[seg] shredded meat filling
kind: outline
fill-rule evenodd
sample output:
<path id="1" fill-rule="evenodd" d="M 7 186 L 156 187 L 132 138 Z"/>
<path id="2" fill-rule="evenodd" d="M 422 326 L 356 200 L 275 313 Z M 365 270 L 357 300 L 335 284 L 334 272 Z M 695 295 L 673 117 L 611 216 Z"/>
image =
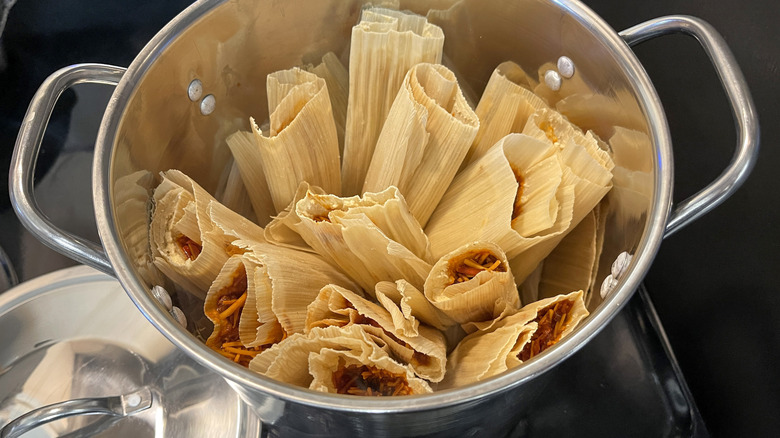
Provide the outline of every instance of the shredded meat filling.
<path id="1" fill-rule="evenodd" d="M 413 390 L 409 385 L 405 375 L 393 373 L 384 369 L 369 365 L 352 365 L 346 366 L 342 362 L 332 376 L 334 386 L 339 394 L 344 394 L 364 396 L 385 396 L 408 395 L 413 394 Z"/>
<path id="2" fill-rule="evenodd" d="M 198 257 L 202 250 L 202 246 L 193 240 L 186 236 L 182 235 L 176 239 L 176 243 L 185 255 L 189 260 L 194 260 Z"/>
<path id="3" fill-rule="evenodd" d="M 234 273 L 232 282 L 220 291 L 216 309 L 209 314 L 219 327 L 217 338 L 212 347 L 217 352 L 243 366 L 248 367 L 249 362 L 258 354 L 263 351 L 263 347 L 244 347 L 240 340 L 238 327 L 241 315 L 247 296 L 247 277 L 243 265 Z"/>
<path id="4" fill-rule="evenodd" d="M 450 281 L 449 284 L 461 283 L 473 279 L 476 275 L 482 271 L 502 272 L 506 272 L 506 268 L 497 257 L 488 251 L 480 251 L 468 255 L 457 261 L 451 264 L 449 277 Z"/>
<path id="5" fill-rule="evenodd" d="M 554 345 L 560 340 L 562 332 L 566 327 L 571 318 L 570 313 L 573 307 L 573 302 L 570 300 L 563 300 L 553 305 L 545 307 L 538 312 L 535 321 L 539 325 L 529 341 L 518 355 L 519 360 L 526 361 Z"/>

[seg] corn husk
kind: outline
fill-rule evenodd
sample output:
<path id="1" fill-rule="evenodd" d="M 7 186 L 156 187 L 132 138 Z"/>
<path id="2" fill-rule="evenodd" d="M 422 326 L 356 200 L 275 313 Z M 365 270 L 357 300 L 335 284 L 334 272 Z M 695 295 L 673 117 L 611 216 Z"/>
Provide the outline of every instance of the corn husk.
<path id="1" fill-rule="evenodd" d="M 438 389 L 446 389 L 484 380 L 520 365 L 524 362 L 518 357 L 527 343 L 531 342 L 534 334 L 539 328 L 536 318 L 539 311 L 566 299 L 573 303 L 568 318 L 564 319 L 559 340 L 571 333 L 588 313 L 584 305 L 582 290 L 538 301 L 527 305 L 515 313 L 505 316 L 486 331 L 477 331 L 464 338 L 449 356 L 445 379 L 439 384 Z"/>
<path id="2" fill-rule="evenodd" d="M 235 212 L 262 226 L 267 224 L 270 218 L 264 217 L 262 222 L 258 221 L 250 198 L 242 179 L 238 165 L 232 158 L 226 168 L 226 173 L 223 180 L 220 184 L 214 197 L 223 205 Z"/>
<path id="3" fill-rule="evenodd" d="M 218 203 L 212 196 L 186 175 L 176 170 L 170 170 L 161 174 L 162 181 L 155 190 L 153 200 L 155 205 L 150 226 L 150 239 L 155 266 L 164 274 L 180 287 L 199 298 L 203 299 L 211 284 L 230 255 L 236 250 L 232 243 L 237 237 L 236 233 L 240 232 L 243 236 L 262 239 L 263 229 Z M 182 237 L 186 237 L 201 247 L 200 253 L 193 259 L 187 256 L 177 241 Z M 221 211 L 216 223 L 211 213 L 214 208 Z"/>
<path id="4" fill-rule="evenodd" d="M 307 307 L 316 297 L 323 286 L 333 284 L 356 290 L 358 286 L 340 271 L 317 255 L 285 248 L 262 242 L 236 240 L 234 244 L 246 252 L 245 257 L 257 265 L 253 273 L 257 299 L 256 304 L 257 316 L 260 326 L 257 331 L 257 342 L 262 342 L 278 331 L 277 324 L 285 334 L 302 333 L 305 328 Z"/>
<path id="5" fill-rule="evenodd" d="M 333 374 L 340 366 L 363 365 L 379 368 L 404 377 L 414 394 L 430 393 L 431 389 L 427 382 L 414 376 L 411 368 L 395 361 L 388 352 L 388 347 L 377 343 L 377 339 L 363 330 L 363 326 L 355 325 L 346 327 L 334 327 L 316 328 L 305 334 L 295 334 L 258 355 L 249 365 L 250 369 L 275 380 L 325 392 L 336 392 L 333 383 Z"/>
<path id="6" fill-rule="evenodd" d="M 345 195 L 358 194 L 363 186 L 376 143 L 388 113 L 408 70 L 420 62 L 441 63 L 444 35 L 440 28 L 427 22 L 425 18 L 414 14 L 379 8 L 367 8 L 362 11 L 360 22 L 352 28 L 349 68 L 349 101 L 347 111 L 342 169 L 343 191 Z"/>
<path id="7" fill-rule="evenodd" d="M 348 70 L 333 52 L 328 52 L 322 58 L 321 63 L 315 66 L 311 65 L 306 66 L 305 69 L 324 79 L 326 83 L 331 103 L 331 106 L 338 137 L 340 154 L 343 154 L 344 135 L 346 120 L 348 100 L 349 82 Z"/>
<path id="8" fill-rule="evenodd" d="M 341 198 L 333 195 L 319 195 L 310 191 L 296 205 L 295 213 L 300 221 L 291 226 L 315 251 L 339 267 L 360 285 L 368 294 L 373 294 L 375 284 L 380 281 L 393 281 L 404 278 L 420 289 L 432 265 L 425 260 L 430 258 L 427 238 L 410 212 L 396 188 L 391 187 L 381 193 L 367 193 L 362 197 Z"/>
<path id="9" fill-rule="evenodd" d="M 396 325 L 387 309 L 348 290 L 334 285 L 329 285 L 322 288 L 319 295 L 308 308 L 306 323 L 307 331 L 317 327 L 359 325 L 365 325 L 364 330 L 381 339 L 388 346 L 394 357 L 402 362 L 410 365 L 415 374 L 430 381 L 437 382 L 443 378 L 446 364 L 446 341 L 441 332 L 430 327 L 418 326 L 416 335 L 409 336 L 404 325 Z"/>
<path id="10" fill-rule="evenodd" d="M 238 131 L 227 138 L 226 142 L 233 156 L 235 164 L 241 177 L 245 190 L 254 211 L 258 224 L 267 224 L 275 211 L 269 188 L 263 168 L 256 160 L 259 160 L 256 141 L 252 132 L 244 131 Z"/>
<path id="11" fill-rule="evenodd" d="M 304 181 L 299 186 L 290 205 L 274 217 L 266 227 L 264 237 L 270 243 L 277 245 L 308 252 L 314 252 L 314 250 L 306 243 L 298 232 L 294 230 L 294 226 L 300 222 L 300 219 L 294 211 L 296 204 L 310 192 L 317 195 L 326 195 L 327 193 L 319 187 L 310 185 Z"/>
<path id="12" fill-rule="evenodd" d="M 510 60 L 499 65 L 494 71 L 489 80 L 475 111 L 480 121 L 480 127 L 478 132 L 464 162 L 464 166 L 474 161 L 486 153 L 488 149 L 502 138 L 508 134 L 522 132 L 529 116 L 538 109 L 547 107 L 546 103 L 530 91 L 537 85 L 536 81 L 528 76 L 520 66 Z"/>
<path id="13" fill-rule="evenodd" d="M 508 134 L 483 156 L 458 174 L 434 213 L 426 228 L 433 255 L 439 257 L 475 240 L 494 242 L 506 253 L 507 259 L 512 260 L 532 248 L 565 232 L 571 224 L 574 199 L 574 188 L 563 183 L 563 169 L 560 164 L 557 147 L 521 134 Z M 516 281 L 521 282 L 534 269 L 518 274 L 512 265 L 512 271 Z M 523 180 L 522 193 L 518 199 L 519 184 L 516 173 L 520 174 Z M 519 213 L 515 214 L 516 198 L 521 206 Z M 527 261 L 535 267 L 543 256 L 533 261 Z"/>
<path id="14" fill-rule="evenodd" d="M 400 279 L 393 282 L 385 281 L 377 283 L 375 287 L 375 294 L 377 299 L 390 313 L 395 325 L 402 330 L 409 336 L 417 336 L 420 322 L 444 331 L 457 323 L 439 310 L 421 292 L 406 280 Z"/>
<path id="15" fill-rule="evenodd" d="M 406 75 L 379 136 L 363 187 L 363 192 L 378 192 L 389 186 L 397 186 L 407 201 L 410 210 L 420 223 L 424 226 L 458 169 L 479 127 L 479 120 L 465 100 L 453 72 L 441 65 L 422 63 L 411 68 Z"/>
<path id="16" fill-rule="evenodd" d="M 255 165 L 259 162 L 263 168 L 276 212 L 282 211 L 291 201 L 301 180 L 321 187 L 330 193 L 340 193 L 341 181 L 338 139 L 329 96 L 325 80 L 298 68 L 268 74 L 267 83 L 270 123 L 267 136 L 250 118 L 257 146 L 255 159 L 244 165 Z"/>
<path id="17" fill-rule="evenodd" d="M 425 297 L 439 310 L 458 323 L 492 320 L 507 306 L 516 309 L 520 307 L 519 295 L 505 255 L 498 245 L 485 241 L 480 241 L 467 244 L 441 257 L 434 265 L 426 280 L 424 287 Z M 456 270 L 466 259 L 470 259 L 481 253 L 491 254 L 498 264 L 494 269 L 482 269 L 472 278 L 462 282 L 455 281 L 459 275 Z"/>

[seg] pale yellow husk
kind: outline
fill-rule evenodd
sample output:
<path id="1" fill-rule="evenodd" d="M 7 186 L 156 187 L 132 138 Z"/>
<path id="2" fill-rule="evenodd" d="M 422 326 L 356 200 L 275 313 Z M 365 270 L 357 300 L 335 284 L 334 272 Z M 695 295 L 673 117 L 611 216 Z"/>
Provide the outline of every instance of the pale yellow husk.
<path id="1" fill-rule="evenodd" d="M 588 314 L 583 301 L 583 291 L 577 291 L 528 304 L 515 313 L 503 317 L 484 331 L 476 331 L 463 339 L 449 356 L 445 379 L 439 384 L 438 389 L 446 389 L 484 380 L 522 364 L 518 356 L 538 328 L 538 324 L 534 321 L 539 310 L 563 300 L 570 300 L 574 302 L 565 326 L 561 333 L 560 339 L 566 338 Z"/>
<path id="2" fill-rule="evenodd" d="M 242 179 L 238 165 L 233 158 L 230 163 L 226 168 L 226 172 L 215 194 L 215 198 L 222 204 L 231 210 L 262 226 L 266 225 L 270 218 L 265 216 L 262 222 L 258 221 L 250 198 Z"/>
<path id="3" fill-rule="evenodd" d="M 505 255 L 499 246 L 491 242 L 477 241 L 465 245 L 441 257 L 434 265 L 425 282 L 424 289 L 425 297 L 437 308 L 453 320 L 461 324 L 470 322 L 491 320 L 498 316 L 494 312 L 508 306 L 515 309 L 520 307 L 519 295 Z M 455 282 L 456 277 L 455 268 L 462 260 L 481 252 L 487 252 L 492 255 L 500 262 L 499 268 L 505 272 L 483 270 L 470 279 L 461 283 Z"/>
<path id="4" fill-rule="evenodd" d="M 256 264 L 254 284 L 256 288 L 258 321 L 262 324 L 258 331 L 258 337 L 267 336 L 277 322 L 287 335 L 304 332 L 307 307 L 317 296 L 321 288 L 329 284 L 339 285 L 350 289 L 358 290 L 358 285 L 341 272 L 318 255 L 260 242 L 236 240 L 235 245 L 246 251 L 245 257 Z"/>
<path id="5" fill-rule="evenodd" d="M 319 195 L 310 191 L 296 204 L 295 213 L 299 221 L 291 226 L 316 252 L 338 266 L 361 286 L 368 294 L 373 294 L 375 284 L 380 281 L 393 281 L 404 278 L 420 289 L 431 267 L 429 262 L 430 256 L 427 238 L 410 212 L 396 188 L 391 187 L 381 193 L 367 193 L 362 197 L 341 198 L 333 195 Z"/>
<path id="6" fill-rule="evenodd" d="M 277 214 L 265 228 L 265 232 L 264 236 L 267 241 L 273 244 L 303 251 L 315 252 L 294 229 L 294 225 L 300 222 L 300 218 L 295 213 L 295 205 L 310 192 L 319 195 L 326 195 L 327 193 L 319 187 L 310 185 L 304 181 L 299 186 L 295 194 L 293 199 L 287 208 Z"/>
<path id="7" fill-rule="evenodd" d="M 474 161 L 486 153 L 486 151 L 507 134 L 521 132 L 529 116 L 536 110 L 547 107 L 546 103 L 530 91 L 537 85 L 536 81 L 528 76 L 520 66 L 513 62 L 508 61 L 499 65 L 493 72 L 475 110 L 480 122 L 479 130 L 464 161 L 464 166 Z"/>
<path id="8" fill-rule="evenodd" d="M 425 297 L 423 293 L 406 280 L 400 279 L 394 282 L 386 281 L 377 283 L 375 287 L 376 299 L 390 312 L 396 326 L 404 330 L 407 335 L 412 336 L 417 335 L 418 327 L 420 322 L 444 331 L 448 327 L 457 323 L 438 309 Z"/>
<path id="9" fill-rule="evenodd" d="M 396 325 L 387 309 L 348 290 L 333 284 L 323 287 L 316 299 L 309 305 L 306 321 L 307 331 L 317 327 L 357 325 L 365 325 L 364 330 L 383 340 L 397 359 L 410 365 L 415 374 L 430 381 L 437 382 L 443 378 L 446 365 L 446 341 L 441 332 L 433 328 L 425 326 L 417 326 L 417 335 L 407 336 L 404 325 Z"/>
<path id="10" fill-rule="evenodd" d="M 343 153 L 344 133 L 346 122 L 348 99 L 349 83 L 348 70 L 333 52 L 328 52 L 323 56 L 320 64 L 305 66 L 306 70 L 311 72 L 324 79 L 326 83 L 331 103 L 332 111 L 338 136 L 340 153 Z"/>
<path id="11" fill-rule="evenodd" d="M 360 22 L 352 28 L 349 67 L 349 90 L 342 169 L 344 195 L 358 194 L 363 186 L 376 143 L 388 113 L 406 74 L 411 67 L 422 62 L 437 64 L 441 62 L 444 34 L 440 28 L 427 22 L 425 18 L 414 14 L 379 8 L 369 8 L 362 11 Z"/>
<path id="12" fill-rule="evenodd" d="M 155 204 L 150 227 L 150 239 L 155 266 L 175 283 L 197 297 L 204 298 L 213 281 L 228 258 L 232 250 L 231 242 L 237 238 L 236 232 L 262 240 L 262 228 L 222 206 L 212 196 L 186 175 L 176 169 L 161 173 L 162 181 L 155 190 L 153 198 Z M 176 239 L 182 235 L 188 237 L 202 247 L 201 253 L 194 260 L 190 260 L 176 243 Z M 214 206 L 222 212 L 217 224 L 211 216 L 211 210 Z"/>
<path id="13" fill-rule="evenodd" d="M 455 175 L 479 127 L 479 120 L 465 100 L 453 72 L 441 65 L 422 63 L 411 68 L 407 73 L 388 115 L 379 137 L 363 186 L 363 192 L 375 192 L 396 185 L 404 196 L 413 214 L 423 227 Z"/>
<path id="14" fill-rule="evenodd" d="M 574 187 L 564 183 L 562 174 L 564 170 L 556 157 L 559 151 L 555 146 L 522 134 L 508 134 L 483 156 L 458 174 L 437 208 L 425 229 L 431 243 L 431 250 L 434 256 L 439 257 L 475 240 L 492 242 L 500 246 L 510 261 L 533 248 L 564 233 L 571 225 L 574 202 Z M 520 198 L 522 208 L 517 218 L 512 218 L 519 186 L 513 169 L 520 173 L 525 183 Z M 512 270 L 516 281 L 521 282 L 533 269 L 519 274 L 512 265 Z M 533 261 L 528 261 L 535 267 L 547 253 Z"/>
<path id="15" fill-rule="evenodd" d="M 238 131 L 227 138 L 226 142 L 233 156 L 235 164 L 238 168 L 244 186 L 259 224 L 267 224 L 275 211 L 263 167 L 257 162 L 258 158 L 257 145 L 253 133 L 246 131 Z"/>
<path id="16" fill-rule="evenodd" d="M 387 346 L 380 346 L 374 336 L 365 332 L 360 324 L 346 327 L 329 327 L 312 329 L 308 334 L 294 334 L 255 357 L 249 365 L 250 369 L 275 380 L 321 391 L 335 392 L 332 382 L 332 374 L 337 370 L 339 359 L 345 360 L 345 364 L 366 365 L 388 370 L 393 373 L 405 375 L 407 382 L 415 394 L 430 393 L 431 389 L 427 382 L 414 376 L 409 366 L 405 366 L 397 362 L 390 356 Z"/>
<path id="17" fill-rule="evenodd" d="M 238 164 L 246 166 L 260 164 L 266 177 L 276 213 L 282 211 L 292 200 L 300 182 L 305 181 L 321 187 L 330 193 L 340 193 L 341 181 L 338 139 L 329 96 L 325 80 L 313 74 L 297 68 L 268 74 L 267 82 L 270 122 L 269 131 L 267 135 L 250 119 L 257 146 L 254 160 Z"/>

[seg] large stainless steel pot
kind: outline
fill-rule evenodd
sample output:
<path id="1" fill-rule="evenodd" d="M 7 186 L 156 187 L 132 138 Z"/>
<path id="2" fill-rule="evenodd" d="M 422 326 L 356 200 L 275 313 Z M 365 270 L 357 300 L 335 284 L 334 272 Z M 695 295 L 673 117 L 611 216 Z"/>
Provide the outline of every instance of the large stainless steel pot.
<path id="1" fill-rule="evenodd" d="M 607 231 L 599 275 L 606 296 L 580 328 L 549 351 L 521 367 L 479 384 L 418 397 L 369 399 L 316 393 L 272 381 L 229 363 L 181 327 L 150 294 L 155 275 L 143 266 L 146 255 L 146 197 L 158 171 L 178 167 L 215 192 L 229 155 L 223 141 L 230 132 L 248 128 L 247 117 L 265 118 L 265 75 L 271 72 L 314 60 L 329 50 L 342 55 L 349 47 L 350 28 L 358 18 L 362 0 L 202 0 L 185 10 L 156 35 L 127 69 L 88 63 L 54 72 L 33 98 L 17 142 L 11 169 L 12 200 L 23 223 L 45 243 L 79 261 L 116 275 L 138 308 L 173 343 L 202 364 L 225 377 L 264 421 L 266 432 L 296 436 L 387 435 L 496 436 L 509 430 L 544 385 L 544 372 L 564 360 L 594 336 L 624 305 L 648 270 L 663 238 L 715 207 L 738 188 L 752 169 L 758 146 L 758 123 L 746 84 L 722 38 L 706 23 L 690 16 L 661 17 L 618 33 L 580 2 L 573 0 L 449 0 L 401 1 L 401 7 L 423 13 L 436 9 L 431 19 L 445 30 L 445 61 L 458 73 L 462 85 L 478 97 L 495 65 L 511 59 L 531 71 L 566 54 L 575 63 L 577 76 L 590 84 L 587 89 L 562 90 L 568 116 L 607 138 L 620 131 L 625 138 L 611 142 L 616 161 L 615 186 L 608 196 Z M 727 169 L 702 191 L 672 208 L 672 157 L 669 130 L 655 89 L 629 46 L 673 31 L 695 36 L 711 59 L 733 108 L 738 140 L 735 154 Z M 95 212 L 103 248 L 58 229 L 38 209 L 32 194 L 32 170 L 48 116 L 60 92 L 81 81 L 117 84 L 104 116 L 96 144 L 93 178 Z M 628 264 L 609 266 L 623 251 L 633 255 Z M 188 87 L 197 78 L 202 86 L 201 94 Z"/>

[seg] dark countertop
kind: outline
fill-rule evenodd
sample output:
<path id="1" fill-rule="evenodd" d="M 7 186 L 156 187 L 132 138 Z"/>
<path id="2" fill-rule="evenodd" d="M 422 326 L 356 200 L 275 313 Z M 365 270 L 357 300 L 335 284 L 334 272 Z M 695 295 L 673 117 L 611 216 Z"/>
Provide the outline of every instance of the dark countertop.
<path id="1" fill-rule="evenodd" d="M 771 436 L 780 428 L 780 371 L 777 365 L 780 353 L 780 191 L 772 170 L 780 164 L 776 143 L 780 140 L 780 129 L 774 121 L 780 116 L 780 33 L 776 30 L 780 8 L 768 0 L 745 3 L 699 0 L 659 0 L 651 2 L 625 2 L 614 0 L 592 0 L 585 2 L 618 31 L 648 19 L 670 14 L 690 14 L 707 20 L 724 36 L 747 78 L 762 122 L 762 146 L 757 166 L 745 185 L 723 205 L 664 241 L 645 282 L 683 372 L 709 430 L 716 436 Z M 74 2 L 40 1 L 18 3 L 11 12 L 3 42 L 8 61 L 24 67 L 0 72 L 0 83 L 5 88 L 0 95 L 0 168 L 7 168 L 20 120 L 37 86 L 56 68 L 77 62 L 103 62 L 126 66 L 149 39 L 189 2 L 180 0 L 161 2 L 88 2 L 88 8 L 74 6 Z M 694 193 L 716 177 L 729 162 L 736 139 L 727 102 L 706 56 L 693 39 L 682 36 L 668 36 L 639 45 L 635 50 L 654 83 L 666 111 L 674 142 L 675 170 L 675 199 L 680 200 Z M 66 92 L 48 130 L 38 171 L 41 176 L 54 164 L 61 144 L 84 156 L 65 177 L 72 186 L 49 180 L 49 199 L 73 195 L 80 201 L 70 206 L 70 202 L 46 213 L 85 219 L 83 228 L 70 230 L 97 240 L 92 216 L 89 183 L 86 177 L 96 122 L 70 120 L 70 108 L 84 103 L 84 96 L 106 100 L 111 88 L 81 94 L 81 102 Z M 72 264 L 23 233 L 1 233 L 0 244 L 15 261 L 21 281 L 58 267 Z M 0 219 L 3 225 L 15 220 L 5 194 L 0 199 Z M 86 126 L 74 134 L 72 126 Z"/>

